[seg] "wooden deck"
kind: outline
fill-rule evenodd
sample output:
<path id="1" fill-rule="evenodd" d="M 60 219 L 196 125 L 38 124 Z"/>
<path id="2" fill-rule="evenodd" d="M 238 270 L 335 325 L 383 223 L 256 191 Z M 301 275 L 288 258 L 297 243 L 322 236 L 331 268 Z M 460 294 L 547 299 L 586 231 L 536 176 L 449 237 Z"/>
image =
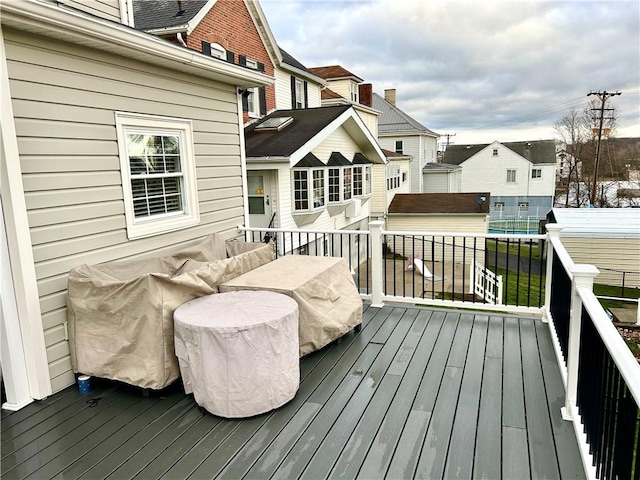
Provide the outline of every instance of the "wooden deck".
<path id="1" fill-rule="evenodd" d="M 1 478 L 135 478 L 144 479 L 167 478 L 310 478 L 506 478 L 584 478 L 572 425 L 560 419 L 563 390 L 547 326 L 538 320 L 453 311 L 388 306 L 380 309 L 366 306 L 361 333 L 348 333 L 341 341 L 301 360 L 301 386 L 294 400 L 272 413 L 241 420 L 224 420 L 203 411 L 178 388 L 146 398 L 137 391 L 107 382 L 97 385 L 92 392 L 81 396 L 74 386 L 14 413 L 2 412 Z"/>

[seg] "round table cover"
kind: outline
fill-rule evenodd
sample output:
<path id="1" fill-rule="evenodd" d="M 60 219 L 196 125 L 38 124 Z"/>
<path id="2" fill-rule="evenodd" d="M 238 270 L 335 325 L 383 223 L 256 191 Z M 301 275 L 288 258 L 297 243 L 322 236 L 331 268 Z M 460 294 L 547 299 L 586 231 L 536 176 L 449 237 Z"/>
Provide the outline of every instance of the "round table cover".
<path id="1" fill-rule="evenodd" d="M 213 414 L 225 417 L 245 417 L 267 412 L 284 404 L 294 397 L 299 385 L 298 326 L 298 304 L 286 295 L 265 291 L 239 291 L 211 295 L 192 300 L 178 307 L 174 313 L 175 347 L 186 393 L 193 392 L 195 401 Z"/>

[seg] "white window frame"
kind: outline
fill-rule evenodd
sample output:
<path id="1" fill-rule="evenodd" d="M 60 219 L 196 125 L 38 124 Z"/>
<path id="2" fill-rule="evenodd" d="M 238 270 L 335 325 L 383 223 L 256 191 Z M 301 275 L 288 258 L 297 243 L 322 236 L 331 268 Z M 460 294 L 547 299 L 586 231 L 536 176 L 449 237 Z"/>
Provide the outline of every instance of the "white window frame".
<path id="1" fill-rule="evenodd" d="M 498 156 L 498 149 L 496 148 L 494 148 L 492 152 L 492 156 Z"/>
<path id="2" fill-rule="evenodd" d="M 365 197 L 371 194 L 371 165 L 358 164 L 353 166 L 352 177 L 352 189 L 353 197 Z"/>
<path id="3" fill-rule="evenodd" d="M 183 119 L 146 115 L 124 112 L 115 112 L 115 119 L 119 154 L 127 233 L 128 239 L 142 238 L 178 230 L 198 225 L 200 221 L 194 151 L 193 132 L 192 121 Z M 127 147 L 127 132 L 155 134 L 178 135 L 180 140 L 181 185 L 183 210 L 179 212 L 174 212 L 151 216 L 144 218 L 136 218 L 134 212 L 132 185 L 132 178 Z"/>
<path id="4" fill-rule="evenodd" d="M 542 169 L 540 168 L 533 168 L 531 171 L 531 178 L 534 179 L 541 179 L 542 177 Z"/>
<path id="5" fill-rule="evenodd" d="M 350 89 L 351 101 L 355 103 L 359 103 L 359 91 L 358 84 L 352 81 L 351 83 L 350 81 Z"/>
<path id="6" fill-rule="evenodd" d="M 387 190 L 393 190 L 398 188 L 402 185 L 401 178 L 401 170 L 399 165 L 389 164 L 387 167 Z"/>
<path id="7" fill-rule="evenodd" d="M 529 208 L 529 202 L 518 202 L 518 212 L 520 213 L 524 212 L 528 212 Z"/>
<path id="8" fill-rule="evenodd" d="M 354 197 L 353 188 L 353 166 L 345 166 L 341 168 L 342 184 L 342 189 L 341 191 L 343 200 L 346 202 L 350 200 Z"/>
<path id="9" fill-rule="evenodd" d="M 495 202 L 494 204 L 494 208 L 496 212 L 502 212 L 504 211 L 505 203 L 503 202 Z"/>
<path id="10" fill-rule="evenodd" d="M 342 172 L 342 168 L 338 166 L 329 166 L 327 169 L 327 202 L 330 204 L 337 204 L 342 203 L 343 199 Z M 332 187 L 337 187 L 337 199 L 332 198 L 336 196 L 336 192 L 332 191 Z M 334 183 L 337 179 L 337 185 L 332 185 L 332 180 Z M 337 176 L 334 174 L 337 173 Z"/>
<path id="11" fill-rule="evenodd" d="M 515 169 L 507 169 L 507 174 L 506 183 L 517 183 L 517 170 Z"/>
<path id="12" fill-rule="evenodd" d="M 293 212 L 295 213 L 316 211 L 326 207 L 326 176 L 324 168 L 293 168 L 291 180 L 292 180 Z M 306 178 L 306 198 L 307 208 L 298 208 L 297 203 L 304 200 L 297 197 L 298 192 L 303 192 L 303 190 L 296 187 L 296 173 L 304 174 Z M 314 194 L 314 172 L 322 172 L 322 204 L 316 205 Z"/>
<path id="13" fill-rule="evenodd" d="M 247 97 L 247 112 L 250 117 L 255 118 L 259 118 L 260 116 L 259 96 L 258 92 L 258 88 L 255 87 L 248 88 L 246 89 L 250 92 Z"/>
<path id="14" fill-rule="evenodd" d="M 404 141 L 402 140 L 395 140 L 394 145 L 394 149 L 395 153 L 404 154 Z"/>
<path id="15" fill-rule="evenodd" d="M 215 58 L 220 58 L 218 59 L 226 60 L 226 54 L 227 50 L 219 44 L 217 43 L 210 43 L 210 55 Z"/>
<path id="16" fill-rule="evenodd" d="M 302 79 L 295 77 L 295 97 L 296 103 L 293 107 L 293 109 L 305 109 L 305 101 L 304 82 Z"/>

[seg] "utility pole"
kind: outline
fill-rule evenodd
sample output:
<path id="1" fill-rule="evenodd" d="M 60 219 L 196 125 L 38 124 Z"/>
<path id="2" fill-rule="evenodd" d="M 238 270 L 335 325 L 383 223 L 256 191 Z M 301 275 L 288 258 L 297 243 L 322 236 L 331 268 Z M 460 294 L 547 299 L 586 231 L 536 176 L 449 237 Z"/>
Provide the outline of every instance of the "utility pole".
<path id="1" fill-rule="evenodd" d="M 450 138 L 456 136 L 455 132 L 454 134 L 441 134 L 440 137 L 446 137 L 446 143 L 442 145 L 444 145 L 444 150 L 445 152 L 450 143 Z"/>
<path id="2" fill-rule="evenodd" d="M 591 191 L 590 202 L 591 206 L 595 206 L 599 161 L 599 157 L 602 134 L 604 119 L 605 121 L 604 114 L 605 110 L 609 111 L 614 110 L 611 108 L 605 109 L 606 101 L 611 97 L 621 95 L 621 91 L 613 92 L 607 92 L 606 90 L 602 92 L 591 92 L 586 96 L 597 95 L 601 102 L 601 105 L 599 109 L 591 109 L 594 110 L 599 110 L 600 114 L 598 132 L 598 138 L 596 148 L 593 177 L 593 182 Z"/>

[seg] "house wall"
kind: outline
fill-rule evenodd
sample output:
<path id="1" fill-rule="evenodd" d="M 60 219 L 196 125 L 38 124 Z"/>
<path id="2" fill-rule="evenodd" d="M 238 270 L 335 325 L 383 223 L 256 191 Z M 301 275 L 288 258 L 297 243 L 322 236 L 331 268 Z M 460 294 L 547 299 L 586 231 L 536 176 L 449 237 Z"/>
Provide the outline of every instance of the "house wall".
<path id="1" fill-rule="evenodd" d="M 239 54 L 265 64 L 265 74 L 274 76 L 274 66 L 252 18 L 247 9 L 244 1 L 232 0 L 217 0 L 215 4 L 187 38 L 186 42 L 188 47 L 202 52 L 202 40 L 211 43 L 217 43 L 235 54 L 235 63 L 239 64 Z M 276 108 L 275 86 L 268 84 L 265 88 L 267 113 Z M 249 118 L 245 112 L 245 123 Z"/>
<path id="2" fill-rule="evenodd" d="M 276 66 L 275 73 L 276 110 L 287 110 L 292 108 L 291 95 L 291 78 L 292 74 L 290 72 Z M 315 82 L 308 81 L 308 108 L 316 108 L 321 106 L 321 86 Z"/>
<path id="3" fill-rule="evenodd" d="M 4 28 L 9 77 L 29 224 L 52 388 L 55 392 L 74 382 L 66 333 L 66 292 L 68 273 L 73 267 L 127 258 L 161 255 L 197 241 L 209 233 L 218 232 L 227 238 L 236 236 L 236 226 L 243 223 L 242 181 L 236 87 L 169 71 L 112 55 Z M 199 226 L 129 242 L 127 237 L 114 114 L 116 110 L 191 119 L 193 123 L 200 218 Z"/>
<path id="4" fill-rule="evenodd" d="M 57 3 L 64 4 L 68 6 L 88 13 L 105 19 L 121 23 L 120 4 L 120 0 L 58 0 Z"/>
<path id="5" fill-rule="evenodd" d="M 332 80 L 328 81 L 328 87 L 336 93 L 342 96 L 342 97 L 351 101 L 351 93 L 350 86 L 354 81 L 350 79 L 343 79 L 339 80 Z"/>
<path id="6" fill-rule="evenodd" d="M 409 176 L 410 186 L 410 193 L 422 193 L 422 169 L 424 165 L 422 157 L 423 147 L 420 136 L 416 135 L 406 135 L 402 136 L 384 136 L 378 138 L 379 145 L 383 148 L 388 150 L 395 151 L 395 142 L 401 140 L 404 142 L 403 146 L 404 148 L 403 153 L 414 158 L 411 163 Z"/>
<path id="7" fill-rule="evenodd" d="M 377 138 L 378 134 L 378 121 L 379 115 L 368 112 L 361 109 L 354 105 L 354 109 L 355 109 L 357 113 L 363 121 L 363 122 L 372 134 L 373 138 Z"/>
<path id="8" fill-rule="evenodd" d="M 487 216 L 479 215 L 394 215 L 387 216 L 387 230 L 392 231 L 428 232 L 463 233 L 487 233 L 488 225 Z M 455 262 L 462 262 L 463 254 L 467 264 L 473 257 L 473 237 L 455 237 L 455 250 L 453 246 L 453 237 L 440 237 L 433 239 L 429 236 L 425 236 L 424 250 L 422 243 L 423 236 L 416 236 L 415 241 L 415 249 L 410 237 L 405 237 L 403 250 L 403 237 L 396 237 L 395 241 L 387 245 L 396 253 L 407 256 L 414 255 L 426 261 L 442 262 L 443 256 L 443 242 L 444 244 L 444 261 L 452 261 L 455 253 Z M 476 250 L 476 262 L 484 263 L 484 251 Z M 463 248 L 463 238 L 466 243 Z"/>
<path id="9" fill-rule="evenodd" d="M 492 219 L 510 218 L 545 217 L 548 212 L 553 208 L 553 197 L 531 196 L 517 195 L 519 196 L 494 196 L 492 193 L 490 201 L 490 215 Z M 525 202 L 528 203 L 528 208 L 525 212 L 518 209 L 519 204 Z M 505 203 L 503 211 L 498 211 L 495 204 L 499 202 Z"/>
<path id="10" fill-rule="evenodd" d="M 423 187 L 424 193 L 460 193 L 461 183 L 461 170 L 455 171 L 429 171 L 429 173 L 423 173 Z"/>
<path id="11" fill-rule="evenodd" d="M 374 164 L 372 171 L 372 188 L 373 194 L 371 200 L 371 212 L 377 216 L 386 214 L 388 207 L 396 193 L 410 193 L 410 181 L 409 183 L 411 159 L 405 159 L 399 160 L 393 159 L 388 159 L 388 165 L 391 166 L 395 165 L 399 166 L 401 182 L 399 187 L 389 190 L 387 188 L 387 165 Z M 407 181 L 402 182 L 403 173 L 407 173 Z"/>
<path id="12" fill-rule="evenodd" d="M 625 287 L 640 288 L 640 240 L 636 238 L 603 238 L 581 237 L 567 237 L 561 234 L 561 242 L 575 263 L 593 264 L 601 270 L 599 275 L 595 278 L 594 283 L 616 286 L 621 286 L 623 280 L 621 272 L 634 272 L 626 274 L 624 279 Z M 616 270 L 612 272 L 607 270 Z"/>

